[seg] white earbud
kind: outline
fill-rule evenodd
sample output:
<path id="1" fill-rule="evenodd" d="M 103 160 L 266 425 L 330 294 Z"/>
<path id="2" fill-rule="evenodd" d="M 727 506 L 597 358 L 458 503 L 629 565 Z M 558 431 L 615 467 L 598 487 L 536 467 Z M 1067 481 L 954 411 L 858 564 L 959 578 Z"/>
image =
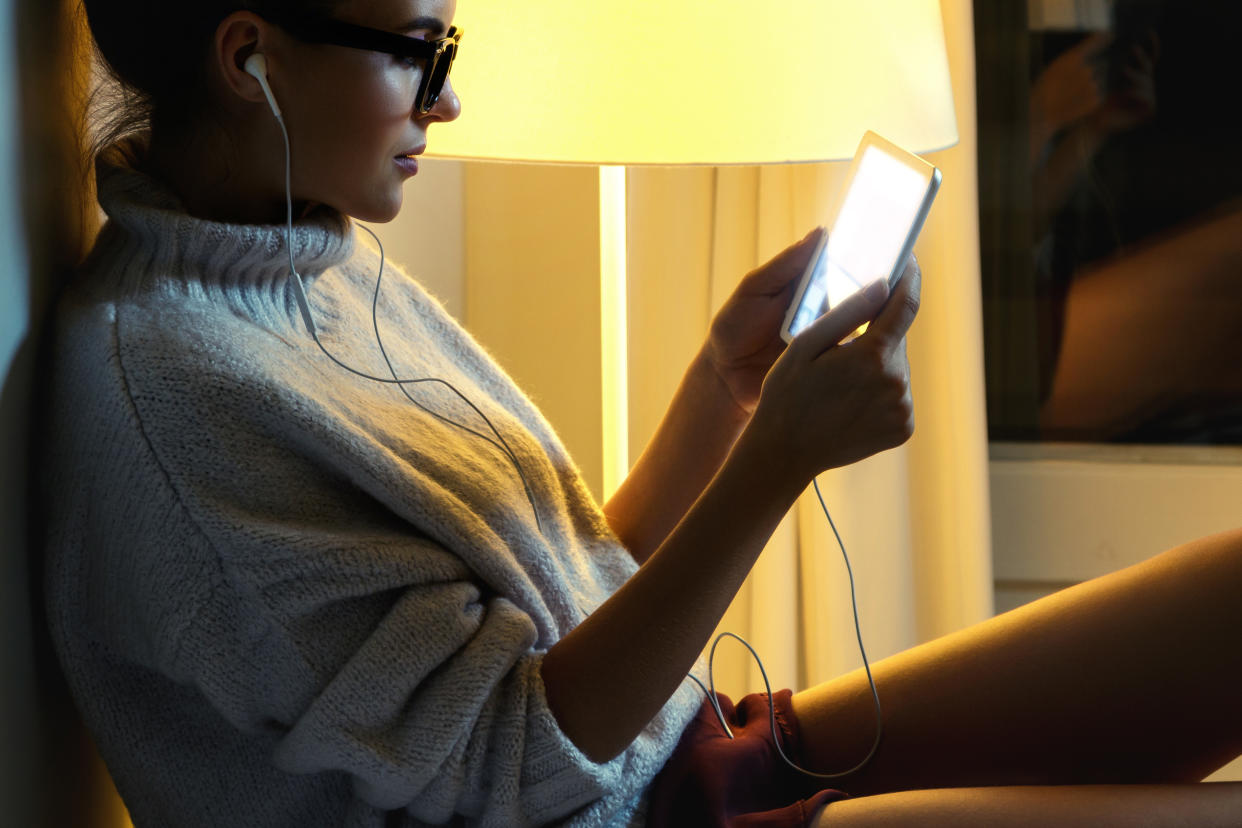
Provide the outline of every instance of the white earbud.
<path id="1" fill-rule="evenodd" d="M 258 81 L 263 91 L 274 116 L 278 119 L 282 118 L 281 112 L 273 94 L 267 79 L 267 66 L 265 56 L 257 52 L 250 55 L 244 63 L 244 70 Z"/>

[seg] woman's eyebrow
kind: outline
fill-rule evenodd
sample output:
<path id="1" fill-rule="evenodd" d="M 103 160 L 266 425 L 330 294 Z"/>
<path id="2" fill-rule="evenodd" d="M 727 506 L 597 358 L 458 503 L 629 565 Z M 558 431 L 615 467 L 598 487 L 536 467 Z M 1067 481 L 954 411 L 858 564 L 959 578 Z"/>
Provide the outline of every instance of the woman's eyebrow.
<path id="1" fill-rule="evenodd" d="M 397 32 L 406 33 L 413 31 L 426 30 L 434 35 L 441 36 L 447 31 L 447 24 L 442 20 L 436 17 L 430 16 L 421 16 L 395 28 Z"/>

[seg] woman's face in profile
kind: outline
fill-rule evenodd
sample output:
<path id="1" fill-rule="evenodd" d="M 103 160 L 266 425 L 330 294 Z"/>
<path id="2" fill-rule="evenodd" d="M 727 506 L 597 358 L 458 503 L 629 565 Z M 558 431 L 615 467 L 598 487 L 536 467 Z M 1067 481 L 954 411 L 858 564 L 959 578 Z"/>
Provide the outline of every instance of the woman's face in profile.
<path id="1" fill-rule="evenodd" d="M 286 117 L 293 149 L 293 191 L 295 200 L 326 204 L 359 219 L 382 222 L 393 219 L 401 208 L 403 183 L 417 172 L 417 156 L 427 147 L 430 123 L 455 120 L 461 109 L 449 79 L 431 112 L 421 113 L 415 103 L 424 63 L 380 52 L 333 45 L 307 44 L 288 38 L 285 61 L 270 72 L 270 80 Z M 456 11 L 456 0 L 345 0 L 331 15 L 336 20 L 426 40 L 444 37 Z"/>

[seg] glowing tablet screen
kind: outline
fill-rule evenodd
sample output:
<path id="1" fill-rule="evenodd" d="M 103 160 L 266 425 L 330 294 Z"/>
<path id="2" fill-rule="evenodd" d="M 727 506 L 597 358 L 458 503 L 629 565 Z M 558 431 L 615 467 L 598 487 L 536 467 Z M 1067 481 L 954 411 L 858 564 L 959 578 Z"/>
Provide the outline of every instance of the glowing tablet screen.
<path id="1" fill-rule="evenodd" d="M 790 329 L 794 336 L 821 315 L 861 288 L 880 278 L 889 278 L 893 275 L 909 235 L 921 211 L 931 182 L 927 177 L 875 147 L 866 147 L 831 231 L 823 254 L 819 258 Z"/>

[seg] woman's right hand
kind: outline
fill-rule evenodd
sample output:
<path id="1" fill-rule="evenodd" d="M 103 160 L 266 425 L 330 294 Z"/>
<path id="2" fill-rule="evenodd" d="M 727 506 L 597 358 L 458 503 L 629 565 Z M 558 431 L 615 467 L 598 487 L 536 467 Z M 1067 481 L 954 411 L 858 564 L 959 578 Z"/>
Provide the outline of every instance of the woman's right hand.
<path id="1" fill-rule="evenodd" d="M 904 337 L 918 306 L 920 273 L 912 261 L 890 300 L 860 295 L 843 303 L 801 333 L 772 366 L 763 382 L 756 409 L 729 457 L 654 552 L 620 588 L 545 653 L 541 667 L 548 705 L 565 735 L 597 763 L 609 761 L 630 745 L 680 686 L 785 514 L 814 474 L 828 467 L 843 465 L 906 440 L 912 429 Z M 866 334 L 843 346 L 837 343 L 879 312 Z"/>
<path id="2" fill-rule="evenodd" d="M 921 289 L 921 270 L 912 256 L 891 297 L 884 282 L 857 293 L 828 312 L 793 340 L 765 378 L 756 412 L 747 430 L 782 467 L 795 472 L 803 485 L 824 470 L 844 466 L 908 441 L 914 430 L 905 336 L 917 313 Z M 867 321 L 872 321 L 863 335 L 843 344 L 842 340 Z"/>

